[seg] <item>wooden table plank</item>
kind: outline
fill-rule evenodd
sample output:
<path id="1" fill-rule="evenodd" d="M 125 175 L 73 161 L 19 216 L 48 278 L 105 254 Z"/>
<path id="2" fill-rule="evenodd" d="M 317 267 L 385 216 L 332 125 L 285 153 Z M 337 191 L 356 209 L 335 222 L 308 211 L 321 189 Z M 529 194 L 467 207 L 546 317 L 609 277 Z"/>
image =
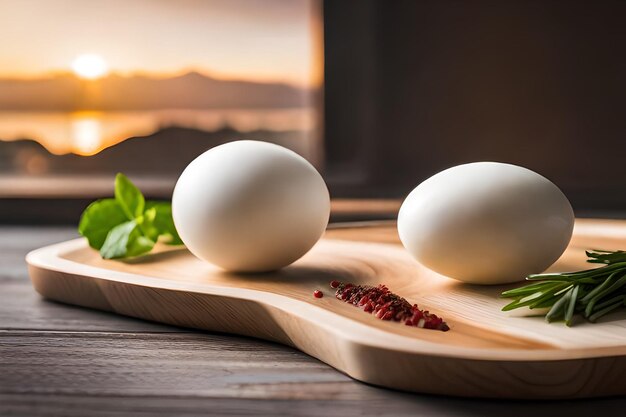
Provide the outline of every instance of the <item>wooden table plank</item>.
<path id="1" fill-rule="evenodd" d="M 70 417 L 139 416 L 143 417 L 172 416 L 182 417 L 203 416 L 254 416 L 345 417 L 349 416 L 404 417 L 503 417 L 588 417 L 604 412 L 620 417 L 623 410 L 623 401 L 619 399 L 601 400 L 581 402 L 522 402 L 476 401 L 442 397 L 429 397 L 396 393 L 392 393 L 388 398 L 340 401 L 300 400 L 263 400 L 189 397 L 127 397 L 103 396 L 91 397 L 60 395 L 56 396 L 0 394 L 0 411 L 4 408 L 7 412 L 2 416 L 59 416 Z"/>
<path id="2" fill-rule="evenodd" d="M 9 394 L 52 394 L 97 396 L 101 395 L 122 396 L 163 396 L 294 399 L 322 399 L 326 398 L 357 399 L 372 389 L 362 384 L 355 384 L 349 377 L 334 371 L 326 365 L 295 350 L 271 343 L 261 343 L 256 340 L 226 335 L 197 333 L 193 334 L 131 333 L 26 332 L 2 331 L 0 335 L 0 369 L 5 370 L 0 375 L 0 391 Z"/>
<path id="3" fill-rule="evenodd" d="M 15 279 L 22 281 L 26 278 L 26 267 L 24 260 L 26 253 L 38 247 L 60 242 L 79 236 L 74 228 L 66 227 L 18 227 L 2 226 L 0 229 L 0 280 Z"/>
<path id="4" fill-rule="evenodd" d="M 198 415 L 208 413 L 242 415 L 325 415 L 329 416 L 364 415 L 435 415 L 458 416 L 555 416 L 560 415 L 587 416 L 594 411 L 616 409 L 624 406 L 624 400 L 613 399 L 569 402 L 517 402 L 477 401 L 407 394 L 376 388 L 356 382 L 313 359 L 294 350 L 270 343 L 260 343 L 251 339 L 223 335 L 197 334 L 168 335 L 165 340 L 160 334 L 71 333 L 63 332 L 1 332 L 0 337 L 0 408 L 1 414 L 79 415 L 87 409 L 105 411 L 102 415 L 142 410 L 142 415 Z"/>

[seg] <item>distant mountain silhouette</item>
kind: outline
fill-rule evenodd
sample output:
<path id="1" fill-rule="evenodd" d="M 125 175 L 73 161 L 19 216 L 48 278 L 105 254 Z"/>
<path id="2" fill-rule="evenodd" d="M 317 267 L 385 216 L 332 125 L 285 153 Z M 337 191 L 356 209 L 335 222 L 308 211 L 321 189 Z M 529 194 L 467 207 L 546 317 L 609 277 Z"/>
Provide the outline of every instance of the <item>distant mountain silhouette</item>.
<path id="1" fill-rule="evenodd" d="M 310 91 L 285 84 L 275 83 L 262 83 L 245 81 L 220 80 L 195 72 L 191 72 L 184 75 L 168 78 L 155 78 L 138 75 L 126 77 L 113 74 L 98 80 L 82 80 L 71 74 L 61 74 L 49 78 L 35 79 L 0 79 L 0 110 L 29 111 L 66 111 L 89 110 L 114 111 L 131 110 L 148 110 L 168 108 L 265 108 L 300 107 L 308 105 Z"/>
<path id="2" fill-rule="evenodd" d="M 218 145 L 235 140 L 249 139 L 254 140 L 262 140 L 282 145 L 302 154 L 307 154 L 305 132 L 280 132 L 258 131 L 243 133 L 227 128 L 212 132 L 183 128 L 172 127 L 163 129 L 150 136 L 130 138 L 95 155 L 87 157 L 72 154 L 62 155 L 51 154 L 37 142 L 30 140 L 21 140 L 10 142 L 0 142 L 0 173 L 39 175 L 70 174 L 98 174 L 112 175 L 118 172 L 123 172 L 130 175 L 178 176 L 190 161 L 206 150 Z"/>

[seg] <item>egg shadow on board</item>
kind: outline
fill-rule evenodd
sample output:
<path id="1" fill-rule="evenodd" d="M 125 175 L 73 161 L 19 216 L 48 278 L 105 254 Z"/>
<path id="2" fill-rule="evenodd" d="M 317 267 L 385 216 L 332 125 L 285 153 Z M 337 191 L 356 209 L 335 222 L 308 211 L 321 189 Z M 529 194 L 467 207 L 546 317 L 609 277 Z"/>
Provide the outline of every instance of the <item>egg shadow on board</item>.
<path id="1" fill-rule="evenodd" d="M 361 271 L 338 269 L 332 270 L 326 267 L 317 267 L 309 265 L 300 265 L 296 263 L 278 270 L 263 272 L 238 272 L 222 270 L 211 270 L 212 275 L 216 273 L 233 280 L 251 281 L 273 283 L 296 283 L 322 285 L 327 286 L 332 280 L 336 280 L 346 282 L 359 283 L 365 281 L 368 276 Z M 145 254 L 137 257 L 117 260 L 130 265 L 138 265 L 169 261 L 182 256 L 194 256 L 184 247 L 165 247 L 158 252 Z"/>
<path id="2" fill-rule="evenodd" d="M 261 283 L 317 285 L 327 289 L 330 282 L 334 280 L 349 282 L 359 282 L 359 277 L 349 271 L 333 270 L 306 265 L 293 265 L 293 264 L 279 270 L 264 272 L 241 272 L 221 271 L 220 274 L 234 280 L 253 281 Z"/>
<path id="3" fill-rule="evenodd" d="M 132 258 L 124 259 L 120 259 L 119 261 L 127 264 L 136 265 L 167 261 L 181 256 L 190 253 L 186 248 L 182 247 L 178 247 L 172 246 L 159 252 L 146 254 Z"/>
<path id="4" fill-rule="evenodd" d="M 485 295 L 500 298 L 500 293 L 521 284 L 519 282 L 508 284 L 504 284 L 488 285 L 467 283 L 439 274 L 440 278 L 447 289 L 461 291 L 465 293 L 470 293 L 485 296 Z"/>

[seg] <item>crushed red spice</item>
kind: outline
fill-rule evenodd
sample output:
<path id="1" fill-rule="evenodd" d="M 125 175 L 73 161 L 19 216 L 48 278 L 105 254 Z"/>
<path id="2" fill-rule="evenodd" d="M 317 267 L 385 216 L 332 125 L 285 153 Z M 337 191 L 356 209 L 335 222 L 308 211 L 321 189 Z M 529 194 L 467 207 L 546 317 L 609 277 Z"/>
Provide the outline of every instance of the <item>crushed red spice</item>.
<path id="1" fill-rule="evenodd" d="M 323 292 L 319 290 L 315 290 L 313 293 L 314 297 L 317 298 L 322 298 L 324 294 L 323 293 Z"/>
<path id="2" fill-rule="evenodd" d="M 421 328 L 448 331 L 449 327 L 442 319 L 436 315 L 423 310 L 419 309 L 417 303 L 412 305 L 404 298 L 391 292 L 388 287 L 382 284 L 377 286 L 359 285 L 355 285 L 351 283 L 344 283 L 334 280 L 330 282 L 330 287 L 337 290 L 335 294 L 336 298 L 361 308 L 366 312 L 373 314 L 378 318 L 382 320 L 392 320 L 402 322 L 409 326 L 413 326 Z"/>

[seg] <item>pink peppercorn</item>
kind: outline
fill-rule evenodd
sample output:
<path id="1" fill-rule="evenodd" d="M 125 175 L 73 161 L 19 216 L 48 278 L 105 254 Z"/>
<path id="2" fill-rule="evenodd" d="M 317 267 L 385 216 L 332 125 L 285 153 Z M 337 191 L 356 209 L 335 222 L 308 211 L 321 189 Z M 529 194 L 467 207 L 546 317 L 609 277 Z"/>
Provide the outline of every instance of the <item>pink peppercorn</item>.
<path id="1" fill-rule="evenodd" d="M 407 300 L 400 296 L 391 292 L 385 285 L 372 286 L 364 285 L 355 285 L 351 283 L 344 283 L 334 280 L 330 282 L 331 288 L 336 289 L 336 298 L 361 308 L 366 312 L 373 313 L 378 319 L 390 321 L 391 320 L 404 322 L 408 326 L 445 331 L 449 330 L 449 326 L 440 317 L 427 311 L 423 311 L 415 304 L 411 305 Z"/>
<path id="2" fill-rule="evenodd" d="M 315 290 L 313 293 L 314 297 L 317 298 L 322 298 L 323 296 L 323 292 L 319 290 Z"/>

